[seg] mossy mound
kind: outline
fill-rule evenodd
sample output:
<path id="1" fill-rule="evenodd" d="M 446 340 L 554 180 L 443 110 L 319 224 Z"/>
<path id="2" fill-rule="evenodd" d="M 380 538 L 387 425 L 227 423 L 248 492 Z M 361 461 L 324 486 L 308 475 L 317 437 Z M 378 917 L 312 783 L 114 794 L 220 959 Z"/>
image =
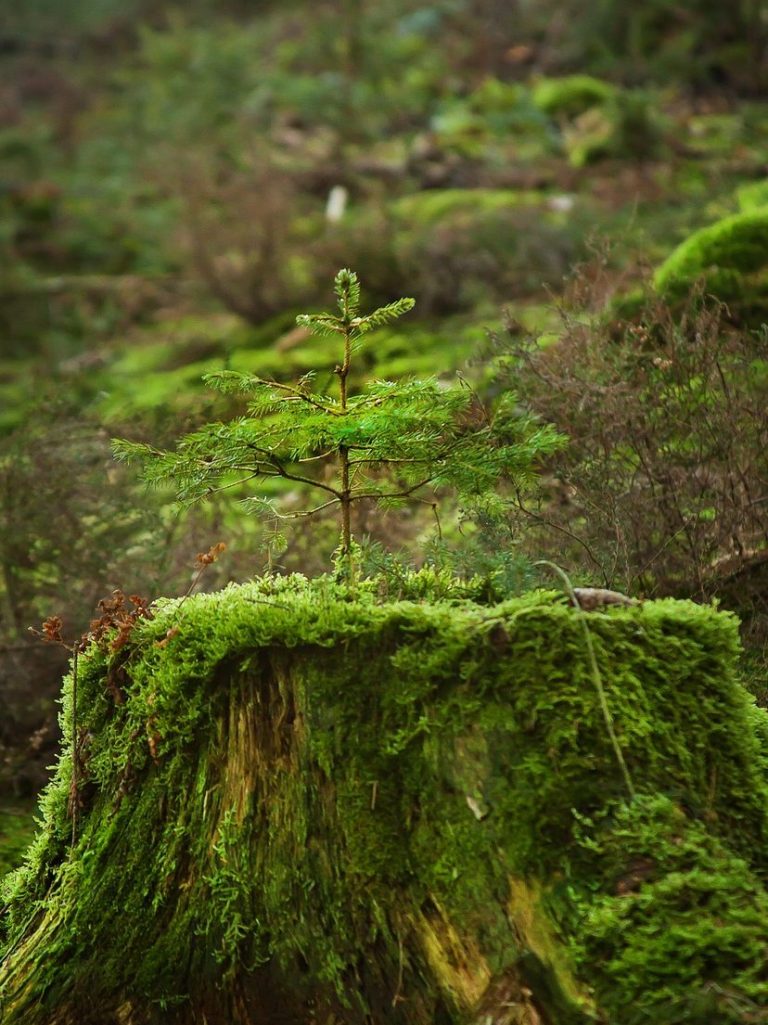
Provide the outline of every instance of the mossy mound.
<path id="1" fill-rule="evenodd" d="M 589 109 L 610 102 L 617 94 L 616 88 L 609 83 L 588 75 L 578 74 L 559 78 L 543 78 L 533 87 L 532 98 L 535 106 L 550 116 L 575 117 Z"/>
<path id="2" fill-rule="evenodd" d="M 427 573 L 401 581 L 394 595 L 372 580 L 351 590 L 329 579 L 277 578 L 186 600 L 163 602 L 117 654 L 92 650 L 79 664 L 80 808 L 71 847 L 71 759 L 64 753 L 43 803 L 44 822 L 23 866 L 5 882 L 4 961 L 0 992 L 3 1025 L 199 1023 L 383 1025 L 482 1022 L 531 1025 L 748 1022 L 768 1001 L 764 969 L 768 947 L 767 851 L 768 789 L 758 738 L 766 723 L 733 674 L 739 642 L 734 618 L 685 602 L 664 601 L 588 613 L 588 623 L 618 737 L 637 795 L 630 801 L 595 691 L 579 613 L 551 591 L 488 604 L 477 591 Z M 72 679 L 65 683 L 63 720 L 70 728 Z"/>
<path id="3" fill-rule="evenodd" d="M 751 307 L 765 308 L 766 296 L 765 282 L 761 280 L 768 265 L 768 208 L 763 207 L 732 215 L 696 232 L 678 246 L 656 272 L 654 282 L 657 289 L 665 298 L 676 299 L 685 297 L 697 283 L 702 283 L 708 293 L 725 302 L 738 304 L 747 310 Z"/>

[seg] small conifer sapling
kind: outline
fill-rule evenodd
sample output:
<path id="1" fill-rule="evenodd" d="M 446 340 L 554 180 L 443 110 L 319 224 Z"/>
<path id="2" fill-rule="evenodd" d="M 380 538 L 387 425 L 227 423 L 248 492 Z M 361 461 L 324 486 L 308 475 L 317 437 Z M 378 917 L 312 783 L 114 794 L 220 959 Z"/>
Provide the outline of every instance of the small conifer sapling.
<path id="1" fill-rule="evenodd" d="M 354 356 L 372 330 L 397 319 L 414 307 L 413 299 L 403 298 L 363 315 L 360 309 L 360 287 L 356 273 L 344 268 L 335 277 L 337 312 L 301 315 L 296 321 L 315 335 L 339 338 L 339 358 L 333 372 L 337 384 L 330 395 L 317 389 L 311 373 L 291 384 L 227 370 L 205 376 L 206 382 L 224 392 L 245 394 L 249 400 L 246 414 L 229 422 L 210 423 L 180 439 L 174 451 L 162 451 L 148 445 L 120 440 L 114 445 L 117 458 L 141 461 L 145 481 L 150 484 L 173 483 L 182 502 L 198 501 L 230 487 L 259 486 L 278 478 L 315 497 L 300 511 L 287 511 L 281 499 L 257 494 L 244 499 L 246 504 L 268 518 L 291 519 L 311 517 L 331 507 L 338 508 L 342 560 L 349 556 L 352 540 L 352 507 L 361 501 L 389 505 L 424 503 L 436 512 L 440 495 L 450 490 L 467 506 L 497 501 L 499 482 L 511 479 L 518 486 L 533 474 L 534 460 L 558 447 L 561 438 L 549 427 L 521 413 L 512 394 L 505 394 L 490 411 L 464 381 L 448 388 L 439 380 L 370 381 L 357 393 L 350 393 L 349 378 Z"/>

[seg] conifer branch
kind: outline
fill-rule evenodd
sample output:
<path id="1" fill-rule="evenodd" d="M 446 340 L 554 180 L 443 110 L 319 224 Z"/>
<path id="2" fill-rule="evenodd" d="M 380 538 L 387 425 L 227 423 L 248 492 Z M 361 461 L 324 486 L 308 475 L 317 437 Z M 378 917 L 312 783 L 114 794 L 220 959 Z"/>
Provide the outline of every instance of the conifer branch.
<path id="1" fill-rule="evenodd" d="M 260 378 L 254 379 L 260 384 L 286 393 L 291 397 L 302 400 L 326 413 L 339 416 L 340 410 L 322 403 L 309 393 L 305 391 L 283 383 L 265 380 Z"/>
<path id="2" fill-rule="evenodd" d="M 302 458 L 295 460 L 299 464 L 311 462 L 330 458 L 335 454 L 335 450 L 332 449 L 319 454 Z"/>

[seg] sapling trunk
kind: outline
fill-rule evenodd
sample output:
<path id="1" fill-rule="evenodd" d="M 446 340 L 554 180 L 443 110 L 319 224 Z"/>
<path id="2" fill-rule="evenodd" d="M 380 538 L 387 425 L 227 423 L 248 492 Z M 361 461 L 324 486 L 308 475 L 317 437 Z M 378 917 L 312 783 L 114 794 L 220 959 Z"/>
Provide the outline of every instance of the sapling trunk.
<path id="1" fill-rule="evenodd" d="M 349 554 L 351 546 L 351 500 L 349 453 L 346 445 L 340 445 L 339 451 L 342 484 L 340 501 L 342 525 L 342 552 L 345 557 Z M 351 330 L 347 298 L 345 302 L 344 321 L 344 354 L 343 363 L 337 369 L 340 388 L 340 408 L 343 413 L 347 413 L 347 380 L 351 363 Z"/>
<path id="2" fill-rule="evenodd" d="M 349 554 L 351 543 L 351 508 L 349 456 L 347 446 L 341 446 L 339 451 L 341 462 L 342 488 L 340 501 L 342 518 L 342 548 L 345 555 Z"/>

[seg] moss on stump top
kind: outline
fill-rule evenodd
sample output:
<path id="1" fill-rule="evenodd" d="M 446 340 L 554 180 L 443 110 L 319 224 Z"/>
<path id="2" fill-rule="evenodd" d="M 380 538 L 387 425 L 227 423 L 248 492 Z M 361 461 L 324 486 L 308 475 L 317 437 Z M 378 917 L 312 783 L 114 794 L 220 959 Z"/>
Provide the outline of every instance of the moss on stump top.
<path id="1" fill-rule="evenodd" d="M 352 590 L 329 579 L 273 578 L 186 600 L 162 602 L 116 654 L 94 649 L 80 661 L 78 685 L 78 784 L 73 793 L 70 735 L 43 803 L 43 821 L 24 865 L 5 882 L 0 1013 L 3 1025 L 196 1023 L 385 1025 L 497 1021 L 512 1025 L 572 1025 L 593 1021 L 627 1025 L 758 1021 L 768 1003 L 764 966 L 768 955 L 766 724 L 735 676 L 738 641 L 735 618 L 688 602 L 662 601 L 581 613 L 552 591 L 488 604 L 474 590 L 422 572 L 388 593 L 370 580 Z M 579 617 L 586 615 L 614 726 L 638 796 L 629 799 L 598 701 Z M 69 731 L 72 679 L 65 680 L 63 725 Z M 71 847 L 71 812 L 77 806 L 77 841 Z"/>

